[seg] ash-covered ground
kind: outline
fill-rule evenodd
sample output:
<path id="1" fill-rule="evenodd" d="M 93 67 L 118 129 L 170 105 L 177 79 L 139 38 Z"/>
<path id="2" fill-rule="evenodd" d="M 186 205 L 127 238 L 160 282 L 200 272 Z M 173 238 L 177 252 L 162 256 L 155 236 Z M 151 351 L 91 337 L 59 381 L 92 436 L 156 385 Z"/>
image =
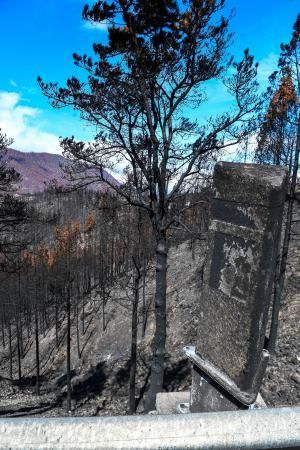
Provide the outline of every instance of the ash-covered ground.
<path id="1" fill-rule="evenodd" d="M 112 292 L 106 310 L 106 331 L 102 325 L 102 309 L 96 294 L 92 295 L 88 307 L 85 311 L 85 328 L 80 337 L 81 358 L 78 357 L 75 333 L 75 323 L 72 329 L 72 415 L 79 416 L 112 415 L 127 414 L 130 346 L 130 293 L 126 289 L 126 279 L 121 279 Z M 65 340 L 66 324 L 61 317 L 61 343 L 58 350 L 55 345 L 55 334 L 54 325 L 41 339 L 41 366 L 42 380 L 40 397 L 35 394 L 35 358 L 34 343 L 29 341 L 26 346 L 26 353 L 22 361 L 23 378 L 21 382 L 8 380 L 9 366 L 8 349 L 2 349 L 0 355 L 0 417 L 11 417 L 29 415 L 49 417 L 68 415 L 66 408 L 66 383 Z M 191 382 L 190 364 L 181 351 L 184 346 L 195 342 L 197 330 L 197 310 L 199 306 L 199 291 L 201 287 L 202 271 L 205 254 L 205 244 L 199 244 L 192 252 L 187 242 L 175 248 L 171 248 L 169 253 L 168 274 L 168 331 L 167 350 L 168 356 L 165 380 L 165 391 L 188 390 Z M 280 316 L 280 325 L 276 357 L 272 358 L 261 389 L 261 393 L 268 406 L 283 406 L 300 404 L 300 337 L 299 328 L 300 306 L 300 243 L 293 239 L 289 255 L 285 293 Z M 145 337 L 139 336 L 138 349 L 137 399 L 138 405 L 138 412 L 142 412 L 142 399 L 149 376 L 151 349 L 154 328 L 153 311 L 150 310 Z M 146 298 L 151 303 L 154 291 L 154 270 L 151 270 L 147 278 L 146 289 Z M 16 360 L 13 373 L 17 373 Z"/>

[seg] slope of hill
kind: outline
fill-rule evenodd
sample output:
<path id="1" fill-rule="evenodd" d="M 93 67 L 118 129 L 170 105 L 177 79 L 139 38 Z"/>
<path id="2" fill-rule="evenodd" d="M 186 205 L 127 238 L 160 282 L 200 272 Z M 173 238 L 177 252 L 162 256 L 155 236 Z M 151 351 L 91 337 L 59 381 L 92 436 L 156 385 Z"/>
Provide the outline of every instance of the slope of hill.
<path id="1" fill-rule="evenodd" d="M 120 303 L 120 297 L 126 293 L 120 279 L 111 293 L 112 297 L 106 306 L 107 326 L 104 332 L 102 326 L 101 300 L 96 291 L 91 295 L 89 303 L 81 314 L 80 323 L 85 315 L 85 331 L 80 333 L 80 344 L 81 356 L 77 356 L 76 325 L 75 320 L 72 326 L 71 352 L 72 356 L 72 405 L 75 415 L 106 415 L 125 414 L 127 409 L 130 351 L 130 324 L 131 312 L 129 307 Z M 0 417 L 31 414 L 47 416 L 66 416 L 66 318 L 61 316 L 60 345 L 56 348 L 54 326 L 49 328 L 44 336 L 40 335 L 40 348 L 42 387 L 40 396 L 35 396 L 35 348 L 32 339 L 26 345 L 26 353 L 22 360 L 23 382 L 19 384 L 17 380 L 13 382 L 6 378 L 9 372 L 8 346 L 0 348 Z M 205 253 L 205 244 L 200 243 L 193 255 L 187 242 L 170 249 L 168 267 L 168 289 L 167 364 L 164 387 L 168 391 L 188 390 L 191 382 L 191 373 L 189 361 L 182 355 L 182 348 L 186 345 L 195 343 L 196 338 L 198 317 L 200 313 L 199 294 L 201 287 L 201 270 Z M 276 358 L 272 358 L 265 376 L 261 390 L 263 397 L 269 406 L 279 406 L 300 405 L 299 376 L 300 376 L 299 357 L 300 336 L 298 332 L 298 325 L 300 310 L 299 294 L 295 287 L 299 286 L 300 272 L 298 255 L 300 249 L 295 241 L 289 253 L 289 268 L 286 285 L 287 293 L 281 312 L 281 326 L 279 332 Z M 138 353 L 137 394 L 142 397 L 149 374 L 149 360 L 154 327 L 153 303 L 144 338 L 139 334 Z M 148 275 L 146 282 L 146 296 L 153 299 L 155 276 L 153 269 Z M 16 377 L 17 363 L 15 355 L 13 369 Z M 138 411 L 142 405 L 140 401 Z"/>
<path id="2" fill-rule="evenodd" d="M 61 165 L 67 165 L 67 160 L 62 156 L 57 154 L 43 153 L 26 153 L 9 148 L 5 157 L 9 166 L 13 167 L 22 177 L 22 181 L 18 191 L 20 193 L 33 193 L 42 192 L 47 184 L 48 184 L 55 179 L 59 185 L 65 185 L 66 181 L 64 180 Z M 102 191 L 107 188 L 100 182 L 95 184 L 94 189 Z M 113 183 L 118 184 L 117 180 L 111 176 L 108 172 L 105 172 L 105 176 Z"/>

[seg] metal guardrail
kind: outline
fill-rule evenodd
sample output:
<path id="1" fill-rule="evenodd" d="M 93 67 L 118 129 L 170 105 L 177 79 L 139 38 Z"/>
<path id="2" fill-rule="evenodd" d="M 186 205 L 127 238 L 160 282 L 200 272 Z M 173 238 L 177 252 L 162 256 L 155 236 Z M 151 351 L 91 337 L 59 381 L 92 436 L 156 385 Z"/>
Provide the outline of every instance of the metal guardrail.
<path id="1" fill-rule="evenodd" d="M 196 449 L 215 450 L 240 449 L 273 449 L 278 448 L 285 449 L 289 448 L 300 449 L 300 407 L 292 408 L 264 409 L 232 412 L 172 415 L 127 416 L 94 418 L 66 418 L 0 419 L 0 449 L 33 450 L 56 449 L 89 450 L 104 449 L 108 450 L 117 449 L 153 449 L 157 450 Z"/>

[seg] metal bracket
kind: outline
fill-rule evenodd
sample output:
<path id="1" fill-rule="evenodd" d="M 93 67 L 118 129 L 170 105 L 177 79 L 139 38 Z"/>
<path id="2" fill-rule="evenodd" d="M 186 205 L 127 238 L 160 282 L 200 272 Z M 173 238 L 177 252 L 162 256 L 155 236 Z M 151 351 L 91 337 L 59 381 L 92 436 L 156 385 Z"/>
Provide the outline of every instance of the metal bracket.
<path id="1" fill-rule="evenodd" d="M 244 405 L 249 406 L 255 402 L 268 362 L 270 354 L 267 350 L 263 349 L 261 360 L 255 377 L 254 378 L 252 385 L 248 390 L 242 391 L 234 381 L 225 373 L 209 361 L 201 356 L 196 350 L 194 346 L 186 346 L 183 350 L 187 357 L 201 370 L 216 383 L 237 400 Z"/>

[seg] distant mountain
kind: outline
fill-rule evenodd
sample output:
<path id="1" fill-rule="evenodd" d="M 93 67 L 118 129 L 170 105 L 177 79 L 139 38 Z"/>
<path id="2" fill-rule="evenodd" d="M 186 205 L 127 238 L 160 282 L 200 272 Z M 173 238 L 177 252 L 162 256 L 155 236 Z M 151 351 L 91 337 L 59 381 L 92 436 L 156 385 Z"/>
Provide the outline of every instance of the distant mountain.
<path id="1" fill-rule="evenodd" d="M 62 156 L 57 154 L 29 152 L 31 153 L 18 151 L 13 149 L 8 149 L 7 153 L 5 157 L 9 166 L 13 167 L 22 176 L 22 181 L 18 190 L 19 193 L 37 193 L 43 191 L 46 185 L 55 179 L 59 186 L 63 186 L 66 184 L 66 180 L 64 180 L 61 165 L 65 165 L 69 162 Z M 107 191 L 107 184 L 99 182 L 91 185 L 92 190 Z M 106 179 L 115 184 L 118 185 L 119 183 L 114 177 L 107 172 L 105 172 Z"/>

